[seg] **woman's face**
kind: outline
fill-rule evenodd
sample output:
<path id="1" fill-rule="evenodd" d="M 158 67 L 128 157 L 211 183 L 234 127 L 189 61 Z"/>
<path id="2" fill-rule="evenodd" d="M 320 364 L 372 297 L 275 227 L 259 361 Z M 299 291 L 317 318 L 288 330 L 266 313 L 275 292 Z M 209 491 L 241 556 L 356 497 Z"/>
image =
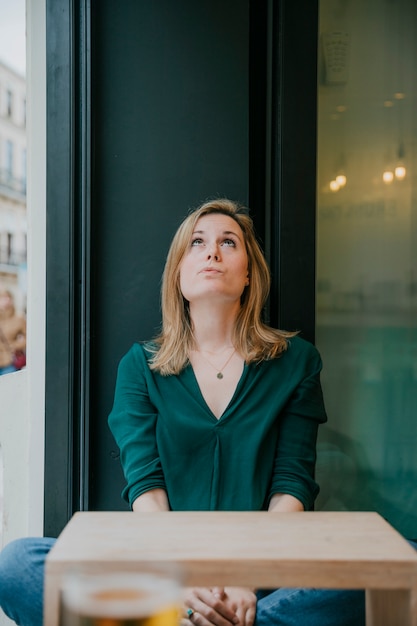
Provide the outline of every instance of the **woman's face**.
<path id="1" fill-rule="evenodd" d="M 12 303 L 12 301 L 10 296 L 11 295 L 6 292 L 0 292 L 0 310 L 4 310 L 5 311 L 11 307 Z"/>
<path id="2" fill-rule="evenodd" d="M 249 284 L 248 271 L 248 257 L 243 233 L 238 223 L 232 218 L 223 214 L 214 213 L 200 217 L 197 222 L 186 252 L 180 265 L 180 285 L 183 297 L 191 303 L 198 300 L 208 299 L 212 302 L 214 298 L 218 300 L 239 302 L 245 287 Z"/>

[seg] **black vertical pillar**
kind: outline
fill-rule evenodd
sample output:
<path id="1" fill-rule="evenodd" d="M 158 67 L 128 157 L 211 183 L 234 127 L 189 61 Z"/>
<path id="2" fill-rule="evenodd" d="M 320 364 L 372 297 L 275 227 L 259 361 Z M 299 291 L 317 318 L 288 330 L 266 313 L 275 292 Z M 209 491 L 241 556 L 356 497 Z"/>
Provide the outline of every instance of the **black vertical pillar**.
<path id="1" fill-rule="evenodd" d="M 314 341 L 315 331 L 316 214 L 316 151 L 318 0 L 296 3 L 289 0 L 270 2 L 270 34 L 269 62 L 270 72 L 268 76 L 271 110 L 268 115 L 270 139 L 270 151 L 268 155 L 270 167 L 270 183 L 267 196 L 271 205 L 267 206 L 270 232 L 270 260 L 273 277 L 270 305 L 270 317 L 272 325 L 291 330 L 299 330 L 304 338 Z"/>

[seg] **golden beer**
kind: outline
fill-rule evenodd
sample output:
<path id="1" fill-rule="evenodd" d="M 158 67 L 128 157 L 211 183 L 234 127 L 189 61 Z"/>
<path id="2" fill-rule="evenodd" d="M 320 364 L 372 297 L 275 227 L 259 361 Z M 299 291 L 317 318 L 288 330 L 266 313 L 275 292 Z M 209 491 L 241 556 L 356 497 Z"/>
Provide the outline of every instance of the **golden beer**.
<path id="1" fill-rule="evenodd" d="M 148 573 L 123 573 L 95 574 L 79 574 L 68 577 L 64 584 L 62 592 L 61 619 L 61 626 L 179 626 L 179 607 L 180 599 L 179 586 L 175 580 Z"/>

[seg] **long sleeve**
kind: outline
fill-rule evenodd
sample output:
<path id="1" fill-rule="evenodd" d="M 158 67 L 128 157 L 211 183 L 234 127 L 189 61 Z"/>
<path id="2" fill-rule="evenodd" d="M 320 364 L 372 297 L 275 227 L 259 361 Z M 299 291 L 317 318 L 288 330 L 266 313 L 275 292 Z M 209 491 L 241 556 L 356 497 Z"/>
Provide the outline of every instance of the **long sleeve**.
<path id="1" fill-rule="evenodd" d="M 297 375 L 298 383 L 288 401 L 281 415 L 279 433 L 270 492 L 270 497 L 275 493 L 287 493 L 295 497 L 302 502 L 306 510 L 311 508 L 320 489 L 314 479 L 314 475 L 316 459 L 316 443 L 319 424 L 326 422 L 326 417 L 320 380 L 320 373 L 322 366 L 320 355 L 313 346 L 309 346 L 308 358 L 303 360 L 298 359 L 295 364 L 295 368 L 300 370 Z"/>
<path id="2" fill-rule="evenodd" d="M 122 495 L 131 505 L 138 496 L 147 491 L 154 488 L 165 488 L 165 483 L 156 441 L 156 429 L 157 413 L 149 398 L 144 371 L 144 363 L 140 360 L 141 355 L 134 346 L 122 359 L 119 365 L 115 389 L 114 404 L 109 419 L 109 426 L 117 444 L 120 450 L 121 462 L 127 483 Z"/>

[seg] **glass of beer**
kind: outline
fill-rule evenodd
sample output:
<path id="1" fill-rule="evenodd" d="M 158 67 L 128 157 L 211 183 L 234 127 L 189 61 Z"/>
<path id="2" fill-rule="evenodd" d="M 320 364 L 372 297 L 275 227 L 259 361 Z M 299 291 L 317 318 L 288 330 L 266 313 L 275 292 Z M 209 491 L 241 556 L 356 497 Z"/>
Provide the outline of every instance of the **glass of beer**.
<path id="1" fill-rule="evenodd" d="M 62 588 L 60 626 L 178 626 L 179 620 L 181 596 L 179 580 L 174 576 L 158 572 L 143 572 L 116 571 L 105 573 L 72 572 L 65 577 Z"/>

